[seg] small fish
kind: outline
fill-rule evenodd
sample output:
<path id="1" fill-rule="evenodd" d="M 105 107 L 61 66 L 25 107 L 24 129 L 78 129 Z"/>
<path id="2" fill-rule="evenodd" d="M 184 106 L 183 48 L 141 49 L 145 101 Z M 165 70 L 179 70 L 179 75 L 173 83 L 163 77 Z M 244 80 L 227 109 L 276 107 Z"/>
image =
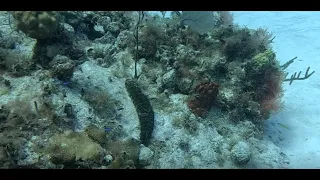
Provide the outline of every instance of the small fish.
<path id="1" fill-rule="evenodd" d="M 112 128 L 108 127 L 106 127 L 104 128 L 105 132 L 108 132 L 112 130 Z"/>
<path id="2" fill-rule="evenodd" d="M 70 82 L 66 81 L 62 83 L 62 84 L 66 86 L 70 85 Z"/>
<path id="3" fill-rule="evenodd" d="M 283 124 L 279 123 L 276 124 L 280 125 L 283 129 L 284 128 L 288 130 L 291 130 L 289 127 Z"/>

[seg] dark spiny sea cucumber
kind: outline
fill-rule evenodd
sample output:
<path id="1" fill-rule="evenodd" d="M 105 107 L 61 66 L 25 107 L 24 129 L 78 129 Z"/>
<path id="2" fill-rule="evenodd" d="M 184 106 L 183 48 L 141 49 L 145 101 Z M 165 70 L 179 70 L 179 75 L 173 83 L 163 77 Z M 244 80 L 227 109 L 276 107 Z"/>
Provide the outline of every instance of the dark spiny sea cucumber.
<path id="1" fill-rule="evenodd" d="M 140 142 L 146 146 L 148 146 L 149 143 L 151 138 L 154 126 L 154 112 L 148 97 L 144 94 L 137 84 L 136 80 L 132 79 L 127 79 L 125 83 L 125 86 L 128 93 L 136 109 L 139 118 L 140 124 Z"/>

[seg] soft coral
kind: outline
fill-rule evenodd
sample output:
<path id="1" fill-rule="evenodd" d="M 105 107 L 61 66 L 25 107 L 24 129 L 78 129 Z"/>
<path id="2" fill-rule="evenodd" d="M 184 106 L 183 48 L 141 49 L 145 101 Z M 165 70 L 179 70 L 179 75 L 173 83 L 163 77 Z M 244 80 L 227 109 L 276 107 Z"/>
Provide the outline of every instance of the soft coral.
<path id="1" fill-rule="evenodd" d="M 269 114 L 269 112 L 278 110 L 279 108 L 279 99 L 281 95 L 282 90 L 281 86 L 282 80 L 282 74 L 279 70 L 274 68 L 270 68 L 265 71 L 264 78 L 263 92 L 260 97 L 260 102 L 261 112 L 263 116 L 265 116 Z"/>

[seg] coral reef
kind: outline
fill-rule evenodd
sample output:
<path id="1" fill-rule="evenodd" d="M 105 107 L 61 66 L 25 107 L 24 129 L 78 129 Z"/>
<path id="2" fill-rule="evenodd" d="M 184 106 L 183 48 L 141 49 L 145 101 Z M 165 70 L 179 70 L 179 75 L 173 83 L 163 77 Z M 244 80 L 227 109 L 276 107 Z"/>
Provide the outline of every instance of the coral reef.
<path id="1" fill-rule="evenodd" d="M 0 13 L 0 19 L 13 16 L 17 24 L 17 29 L 24 33 L 11 32 L 9 25 L 0 25 L 0 117 L 0 167 L 5 168 L 122 168 L 286 168 L 287 161 L 281 150 L 271 142 L 263 140 L 263 121 L 269 118 L 272 112 L 281 109 L 282 81 L 302 80 L 299 73 L 286 80 L 284 70 L 290 63 L 280 66 L 275 53 L 270 44 L 273 39 L 272 34 L 261 28 L 256 30 L 240 27 L 234 23 L 231 12 L 173 12 L 172 17 L 162 17 L 149 12 L 97 11 L 79 11 L 51 12 L 15 11 L 7 14 Z M 305 78 L 310 77 L 313 73 L 308 74 L 308 68 Z"/>

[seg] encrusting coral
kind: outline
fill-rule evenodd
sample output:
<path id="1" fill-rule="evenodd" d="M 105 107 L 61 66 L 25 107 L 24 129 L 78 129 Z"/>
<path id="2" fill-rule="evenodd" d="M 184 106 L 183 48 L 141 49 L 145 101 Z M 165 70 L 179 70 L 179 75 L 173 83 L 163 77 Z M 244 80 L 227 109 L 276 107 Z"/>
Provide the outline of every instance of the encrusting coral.
<path id="1" fill-rule="evenodd" d="M 201 83 L 196 86 L 194 92 L 195 92 L 195 96 L 191 99 L 188 102 L 188 106 L 195 115 L 200 117 L 204 118 L 210 109 L 212 105 L 214 102 L 214 100 L 218 94 L 218 92 L 219 84 L 212 82 L 208 82 L 210 83 Z"/>

